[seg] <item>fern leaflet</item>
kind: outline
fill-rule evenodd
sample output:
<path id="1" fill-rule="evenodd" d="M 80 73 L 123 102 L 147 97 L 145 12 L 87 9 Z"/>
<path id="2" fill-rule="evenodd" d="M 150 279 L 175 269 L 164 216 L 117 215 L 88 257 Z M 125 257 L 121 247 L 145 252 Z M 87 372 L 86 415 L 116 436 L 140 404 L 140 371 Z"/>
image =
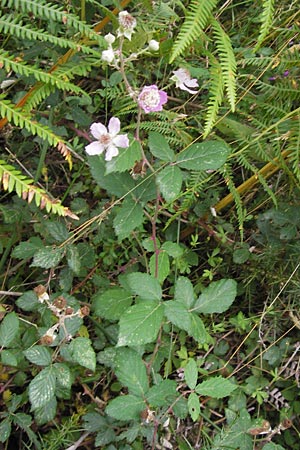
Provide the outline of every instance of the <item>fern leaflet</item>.
<path id="1" fill-rule="evenodd" d="M 185 20 L 178 35 L 173 47 L 170 58 L 170 63 L 174 61 L 174 59 L 183 53 L 185 49 L 201 35 L 203 31 L 213 10 L 217 4 L 219 0 L 208 0 L 202 1 L 196 0 L 192 0 L 190 3 L 189 8 L 187 12 Z"/>
<path id="2" fill-rule="evenodd" d="M 31 24 L 25 24 L 15 18 L 11 15 L 8 15 L 0 17 L 0 32 L 13 35 L 19 38 L 37 41 L 39 40 L 44 42 L 48 42 L 63 48 L 70 48 L 77 51 L 79 50 L 83 52 L 83 53 L 92 54 L 95 56 L 99 56 L 99 52 L 81 43 L 77 43 L 70 40 L 52 35 L 46 32 L 42 29 L 33 29 Z"/>
<path id="3" fill-rule="evenodd" d="M 227 95 L 232 111 L 235 111 L 236 95 L 236 70 L 237 66 L 235 57 L 229 36 L 225 32 L 218 21 L 212 20 L 213 33 L 215 38 L 215 42 L 218 50 L 218 54 L 220 59 L 220 64 L 222 69 L 222 73 Z"/>
<path id="4" fill-rule="evenodd" d="M 263 0 L 263 10 L 260 17 L 261 21 L 261 26 L 259 36 L 256 45 L 254 49 L 254 52 L 258 50 L 268 33 L 271 27 L 274 16 L 274 12 L 275 0 Z"/>
<path id="5" fill-rule="evenodd" d="M 222 75 L 222 70 L 220 64 L 214 59 L 213 63 L 211 58 L 210 60 L 212 63 L 210 72 L 210 87 L 208 105 L 207 114 L 206 114 L 204 130 L 203 134 L 203 138 L 206 138 L 213 127 L 215 123 L 219 108 L 223 99 L 224 87 L 224 83 Z"/>
<path id="6" fill-rule="evenodd" d="M 63 6 L 57 6 L 50 3 L 46 3 L 45 0 L 2 0 L 2 6 L 6 6 L 10 8 L 16 9 L 20 9 L 23 13 L 31 13 L 40 19 L 52 20 L 59 23 L 65 24 L 72 27 L 77 31 L 90 38 L 95 40 L 101 46 L 105 45 L 104 39 L 85 23 L 77 18 L 75 15 L 68 13 L 64 10 Z"/>
<path id="7" fill-rule="evenodd" d="M 2 184 L 4 190 L 11 192 L 15 191 L 17 195 L 30 203 L 34 200 L 36 205 L 41 209 L 46 209 L 47 213 L 53 213 L 62 216 L 67 216 L 78 221 L 78 217 L 67 208 L 62 205 L 60 201 L 51 199 L 44 190 L 33 185 L 33 180 L 26 177 L 12 166 L 7 164 L 2 160 L 0 160 L 0 185 Z"/>
<path id="8" fill-rule="evenodd" d="M 18 61 L 13 55 L 10 55 L 6 52 L 0 50 L 0 63 L 2 63 L 7 71 L 13 70 L 16 73 L 27 76 L 33 76 L 35 79 L 44 83 L 51 84 L 62 90 L 76 92 L 74 93 L 85 95 L 87 96 L 86 92 L 77 86 L 56 76 L 55 74 L 44 72 L 41 69 L 30 66 L 23 62 Z"/>

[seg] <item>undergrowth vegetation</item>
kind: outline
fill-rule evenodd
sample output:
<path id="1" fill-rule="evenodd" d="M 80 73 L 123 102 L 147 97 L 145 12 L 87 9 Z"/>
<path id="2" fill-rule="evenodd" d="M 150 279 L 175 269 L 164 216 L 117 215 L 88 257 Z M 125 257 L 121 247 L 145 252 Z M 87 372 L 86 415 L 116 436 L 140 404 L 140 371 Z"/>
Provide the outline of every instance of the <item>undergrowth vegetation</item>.
<path id="1" fill-rule="evenodd" d="M 99 448 L 109 450 L 175 449 L 230 450 L 286 450 L 299 448 L 300 434 L 299 242 L 300 230 L 299 188 L 300 178 L 300 17 L 298 1 L 168 0 L 150 1 L 110 0 L 0 0 L 0 178 L 1 190 L 0 219 L 0 449 L 70 450 Z"/>

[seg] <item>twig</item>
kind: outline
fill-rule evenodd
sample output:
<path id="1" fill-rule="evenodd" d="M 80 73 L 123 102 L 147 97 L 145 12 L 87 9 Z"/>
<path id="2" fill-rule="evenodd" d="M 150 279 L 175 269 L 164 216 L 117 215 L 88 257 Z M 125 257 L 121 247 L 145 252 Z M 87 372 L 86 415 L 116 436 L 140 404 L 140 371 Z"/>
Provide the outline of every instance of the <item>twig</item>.
<path id="1" fill-rule="evenodd" d="M 90 433 L 91 432 L 85 432 L 75 443 L 66 449 L 67 450 L 76 450 L 86 438 Z"/>

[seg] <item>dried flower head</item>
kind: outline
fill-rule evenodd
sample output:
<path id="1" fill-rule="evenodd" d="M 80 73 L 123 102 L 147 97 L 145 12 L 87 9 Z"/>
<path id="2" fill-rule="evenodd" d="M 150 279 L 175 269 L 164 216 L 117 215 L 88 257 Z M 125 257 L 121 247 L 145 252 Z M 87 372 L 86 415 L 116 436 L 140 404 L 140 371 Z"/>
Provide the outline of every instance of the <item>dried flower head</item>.
<path id="1" fill-rule="evenodd" d="M 38 301 L 42 303 L 45 301 L 49 300 L 49 296 L 47 292 L 45 287 L 42 285 L 38 285 L 38 286 L 34 288 L 34 292 L 35 292 L 38 298 Z"/>
<path id="2" fill-rule="evenodd" d="M 118 37 L 123 36 L 130 40 L 131 40 L 131 36 L 137 23 L 135 18 L 126 11 L 121 11 L 118 16 L 119 22 L 119 27 L 117 31 L 117 33 Z"/>

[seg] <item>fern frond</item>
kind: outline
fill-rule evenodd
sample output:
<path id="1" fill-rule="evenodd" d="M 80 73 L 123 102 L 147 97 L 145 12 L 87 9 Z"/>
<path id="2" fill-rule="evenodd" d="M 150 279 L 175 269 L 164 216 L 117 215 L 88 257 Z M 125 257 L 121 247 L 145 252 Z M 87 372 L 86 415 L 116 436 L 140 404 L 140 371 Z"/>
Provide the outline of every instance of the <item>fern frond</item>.
<path id="1" fill-rule="evenodd" d="M 300 181 L 300 117 L 298 116 L 293 119 L 289 132 L 288 143 L 286 148 L 289 153 L 289 161 L 291 162 L 294 175 L 295 175 L 298 181 Z"/>
<path id="2" fill-rule="evenodd" d="M 209 95 L 207 112 L 206 115 L 203 136 L 204 140 L 208 135 L 215 124 L 218 112 L 223 99 L 224 91 L 224 81 L 222 75 L 222 69 L 220 64 L 216 60 L 211 58 L 210 80 Z"/>
<path id="3" fill-rule="evenodd" d="M 57 146 L 61 143 L 61 139 L 60 139 L 46 126 L 40 123 L 35 121 L 27 114 L 19 108 L 16 108 L 15 105 L 6 99 L 0 98 L 0 113 L 1 117 L 6 118 L 9 122 L 13 122 L 17 126 L 24 128 L 32 134 L 36 135 L 45 140 L 49 142 L 50 145 Z"/>
<path id="4" fill-rule="evenodd" d="M 233 112 L 235 110 L 236 96 L 236 66 L 237 68 L 236 60 L 229 36 L 227 35 L 218 21 L 213 19 L 211 23 L 212 23 L 213 32 L 222 70 L 222 74 L 229 103 Z"/>
<path id="5" fill-rule="evenodd" d="M 45 83 L 50 84 L 61 90 L 70 91 L 87 96 L 89 95 L 83 90 L 77 86 L 61 78 L 55 74 L 45 72 L 42 70 L 26 64 L 25 62 L 17 60 L 14 55 L 9 55 L 9 53 L 2 50 L 0 50 L 0 62 L 5 68 L 8 71 L 12 70 L 16 73 L 26 76 L 32 76 L 38 81 Z"/>
<path id="6" fill-rule="evenodd" d="M 258 39 L 254 49 L 254 51 L 257 51 L 266 37 L 271 27 L 274 17 L 274 10 L 275 0 L 263 0 L 262 6 L 263 10 L 260 16 L 261 26 Z"/>
<path id="7" fill-rule="evenodd" d="M 0 17 L 0 32 L 18 37 L 18 38 L 23 39 L 46 42 L 56 45 L 62 48 L 70 48 L 77 51 L 79 50 L 84 53 L 92 54 L 99 57 L 99 52 L 81 43 L 77 43 L 73 41 L 47 33 L 44 29 L 33 29 L 31 24 L 25 24 L 21 21 L 11 15 L 11 14 Z"/>
<path id="8" fill-rule="evenodd" d="M 51 199 L 44 190 L 33 185 L 33 180 L 26 177 L 12 166 L 7 164 L 2 160 L 0 160 L 0 185 L 2 185 L 4 190 L 10 193 L 14 191 L 17 195 L 30 203 L 34 200 L 37 207 L 41 209 L 46 209 L 47 213 L 57 214 L 61 216 L 67 216 L 77 220 L 79 218 L 67 208 L 62 205 L 60 201 Z"/>
<path id="9" fill-rule="evenodd" d="M 195 41 L 202 34 L 203 30 L 207 23 L 210 17 L 213 10 L 217 4 L 219 0 L 207 0 L 203 1 L 195 0 L 191 0 L 186 16 L 185 20 L 181 27 L 180 31 L 174 44 L 173 47 L 170 58 L 170 63 L 174 61 L 174 59 L 183 53 L 185 49 Z"/>
<path id="10" fill-rule="evenodd" d="M 73 27 L 75 31 L 79 32 L 83 35 L 87 37 L 96 41 L 100 46 L 104 46 L 104 39 L 85 23 L 77 18 L 74 14 L 66 13 L 63 6 L 59 6 L 48 3 L 44 0 L 2 0 L 2 6 L 14 9 L 19 9 L 25 13 L 31 13 L 40 19 L 51 20 L 63 24 L 65 24 L 69 27 Z"/>

